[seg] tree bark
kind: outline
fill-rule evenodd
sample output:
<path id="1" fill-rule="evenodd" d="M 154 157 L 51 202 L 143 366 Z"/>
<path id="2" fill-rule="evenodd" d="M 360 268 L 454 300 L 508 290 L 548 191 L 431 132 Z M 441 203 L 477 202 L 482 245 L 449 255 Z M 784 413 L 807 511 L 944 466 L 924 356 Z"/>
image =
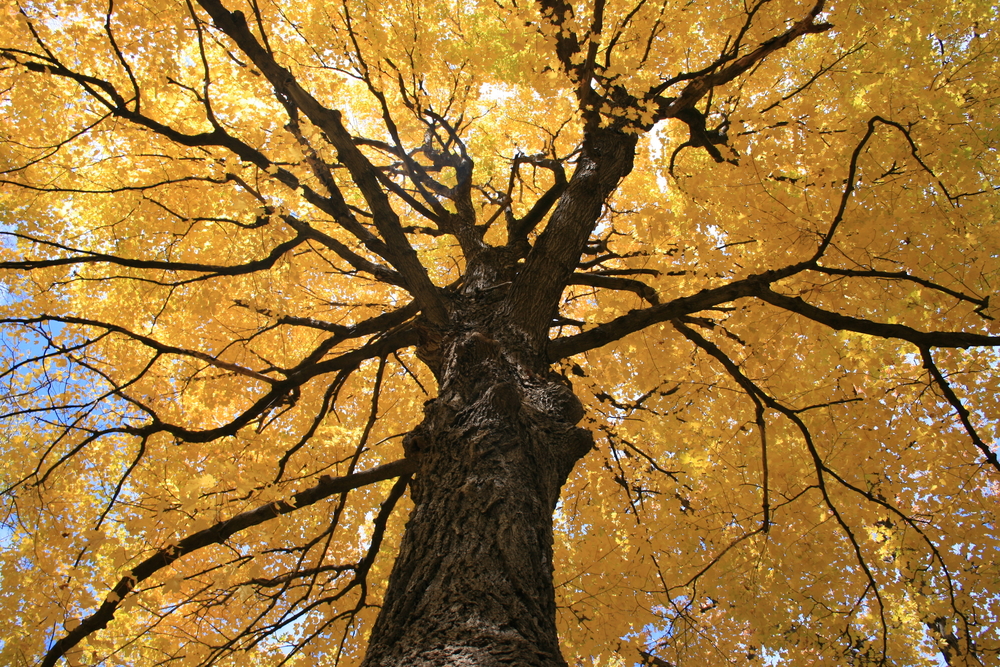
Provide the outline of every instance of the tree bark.
<path id="1" fill-rule="evenodd" d="M 584 411 L 565 379 L 550 370 L 540 354 L 527 352 L 517 334 L 500 336 L 481 326 L 443 336 L 435 345 L 440 396 L 426 404 L 424 422 L 404 440 L 407 457 L 418 463 L 411 489 L 415 506 L 405 530 L 380 614 L 372 630 L 364 666 L 564 666 L 556 632 L 552 555 L 552 520 L 560 489 L 577 460 L 593 447 L 592 434 L 576 425 Z"/>

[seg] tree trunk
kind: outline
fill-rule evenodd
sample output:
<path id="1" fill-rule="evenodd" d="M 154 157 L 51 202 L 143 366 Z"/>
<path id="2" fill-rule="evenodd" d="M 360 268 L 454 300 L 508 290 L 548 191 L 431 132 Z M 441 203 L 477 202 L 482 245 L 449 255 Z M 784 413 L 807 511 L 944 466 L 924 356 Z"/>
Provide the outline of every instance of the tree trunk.
<path id="1" fill-rule="evenodd" d="M 406 528 L 381 610 L 370 637 L 364 667 L 464 665 L 564 666 L 556 632 L 552 561 L 552 517 L 561 487 L 576 461 L 593 446 L 591 433 L 575 426 L 584 412 L 565 379 L 550 370 L 540 355 L 527 352 L 514 335 L 502 344 L 479 328 L 440 338 L 434 363 L 441 387 L 439 397 L 426 403 L 424 422 L 403 441 L 407 455 L 419 465 L 411 489 L 415 506 Z"/>

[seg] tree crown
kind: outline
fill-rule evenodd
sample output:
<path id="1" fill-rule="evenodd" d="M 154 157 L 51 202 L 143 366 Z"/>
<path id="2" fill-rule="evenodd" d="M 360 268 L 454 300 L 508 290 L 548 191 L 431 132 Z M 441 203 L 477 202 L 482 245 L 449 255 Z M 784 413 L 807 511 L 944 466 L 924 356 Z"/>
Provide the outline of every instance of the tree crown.
<path id="1" fill-rule="evenodd" d="M 568 479 L 555 513 L 558 619 L 567 658 L 580 664 L 682 664 L 757 661 L 985 665 L 997 659 L 996 493 L 997 334 L 991 297 L 998 278 L 997 8 L 987 2 L 752 2 L 342 0 L 338 3 L 228 0 L 4 3 L 0 45 L 0 160 L 4 453 L 0 580 L 3 616 L 14 619 L 0 643 L 5 664 L 287 664 L 359 661 L 405 519 L 406 483 L 414 469 L 402 446 L 441 377 L 440 342 L 460 330 L 488 326 L 537 373 L 560 372 L 582 400 L 597 444 Z"/>

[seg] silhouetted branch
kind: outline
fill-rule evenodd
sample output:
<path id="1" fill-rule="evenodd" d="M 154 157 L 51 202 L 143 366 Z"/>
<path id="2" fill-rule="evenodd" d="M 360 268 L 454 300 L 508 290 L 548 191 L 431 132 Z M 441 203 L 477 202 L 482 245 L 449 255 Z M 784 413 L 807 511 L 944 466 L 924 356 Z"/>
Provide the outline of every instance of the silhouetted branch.
<path id="1" fill-rule="evenodd" d="M 739 299 L 757 295 L 761 287 L 809 269 L 809 263 L 804 262 L 783 268 L 754 275 L 719 287 L 706 289 L 693 295 L 676 299 L 648 308 L 633 311 L 577 335 L 556 339 L 549 343 L 548 349 L 549 359 L 556 360 L 570 356 L 614 342 L 628 335 L 658 323 L 664 322 Z"/>
<path id="2" fill-rule="evenodd" d="M 882 647 L 882 655 L 886 654 L 888 638 L 888 626 L 885 614 L 886 608 L 881 592 L 854 532 L 830 496 L 825 477 L 828 473 L 828 469 L 817 449 L 810 431 L 805 423 L 794 410 L 788 408 L 765 392 L 748 378 L 742 371 L 722 350 L 693 330 L 676 321 L 674 325 L 686 338 L 719 362 L 727 372 L 734 379 L 749 393 L 759 398 L 762 403 L 775 410 L 792 422 L 800 433 L 812 459 L 817 478 L 817 485 L 823 497 L 825 505 L 833 515 L 854 551 L 855 557 L 867 580 L 868 586 L 862 600 L 867 596 L 867 589 L 874 593 L 877 602 L 881 629 Z M 768 523 L 765 523 L 760 530 L 764 532 L 768 531 Z"/>
<path id="3" fill-rule="evenodd" d="M 259 508 L 235 516 L 184 538 L 175 544 L 161 549 L 135 567 L 115 585 L 99 608 L 51 646 L 42 661 L 41 667 L 53 667 L 59 659 L 86 637 L 104 628 L 111 622 L 122 600 L 135 590 L 136 586 L 182 557 L 206 546 L 223 542 L 236 533 L 313 504 L 327 497 L 381 481 L 402 476 L 408 477 L 416 469 L 414 464 L 405 458 L 362 472 L 336 478 L 327 478 L 311 488 L 293 494 L 288 500 L 269 503 Z"/>
<path id="4" fill-rule="evenodd" d="M 659 297 L 653 288 L 638 280 L 588 273 L 574 273 L 571 277 L 568 284 L 593 286 L 607 289 L 629 291 L 633 292 L 649 303 L 655 305 L 659 305 Z"/>
<path id="5" fill-rule="evenodd" d="M 438 292 L 409 242 L 381 184 L 378 171 L 359 149 L 343 124 L 341 112 L 326 107 L 301 86 L 289 70 L 277 63 L 272 55 L 263 48 L 251 32 L 242 13 L 229 11 L 217 0 L 198 0 L 199 4 L 211 15 L 214 25 L 237 43 L 241 50 L 257 67 L 280 94 L 286 96 L 314 125 L 321 128 L 338 153 L 339 158 L 347 169 L 371 210 L 373 222 L 384 242 L 380 252 L 404 278 L 406 287 L 420 304 L 423 312 L 432 322 L 443 323 L 447 320 L 447 314 Z"/>
<path id="6" fill-rule="evenodd" d="M 934 381 L 957 414 L 965 430 L 975 445 L 983 454 L 987 461 L 996 471 L 1000 473 L 1000 461 L 995 453 L 981 438 L 971 420 L 971 414 L 962 402 L 935 363 L 930 348 L 921 346 L 920 350 L 924 366 L 929 372 Z"/>
<path id="7" fill-rule="evenodd" d="M 1000 337 L 959 331 L 938 331 L 922 332 L 905 325 L 877 322 L 843 315 L 827 311 L 807 303 L 799 297 L 789 297 L 775 292 L 767 286 L 761 285 L 753 295 L 770 304 L 788 311 L 793 312 L 837 330 L 847 330 L 882 338 L 904 340 L 912 343 L 919 348 L 935 347 L 952 348 L 964 348 L 980 346 L 1000 346 Z"/>

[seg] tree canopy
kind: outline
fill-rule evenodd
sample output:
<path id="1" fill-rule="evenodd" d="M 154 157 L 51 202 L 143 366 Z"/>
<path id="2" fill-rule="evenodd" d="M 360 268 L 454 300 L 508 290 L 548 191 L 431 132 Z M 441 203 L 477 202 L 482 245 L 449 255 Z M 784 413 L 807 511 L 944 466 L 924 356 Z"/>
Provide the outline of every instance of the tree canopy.
<path id="1" fill-rule="evenodd" d="M 594 437 L 558 468 L 551 554 L 559 646 L 570 665 L 988 665 L 1000 662 L 998 326 L 993 286 L 1000 282 L 1000 39 L 996 4 L 979 0 L 689 0 L 46 0 L 4 0 L 0 41 L 0 325 L 3 335 L 0 492 L 0 663 L 11 665 L 354 665 L 363 660 L 414 500 L 412 490 L 452 484 L 421 467 L 422 439 L 455 359 L 504 353 L 519 377 L 489 389 L 492 404 L 522 415 L 538 387 L 571 386 L 584 409 L 559 408 Z M 478 494 L 467 479 L 449 492 Z M 504 329 L 493 342 L 483 321 Z"/>

